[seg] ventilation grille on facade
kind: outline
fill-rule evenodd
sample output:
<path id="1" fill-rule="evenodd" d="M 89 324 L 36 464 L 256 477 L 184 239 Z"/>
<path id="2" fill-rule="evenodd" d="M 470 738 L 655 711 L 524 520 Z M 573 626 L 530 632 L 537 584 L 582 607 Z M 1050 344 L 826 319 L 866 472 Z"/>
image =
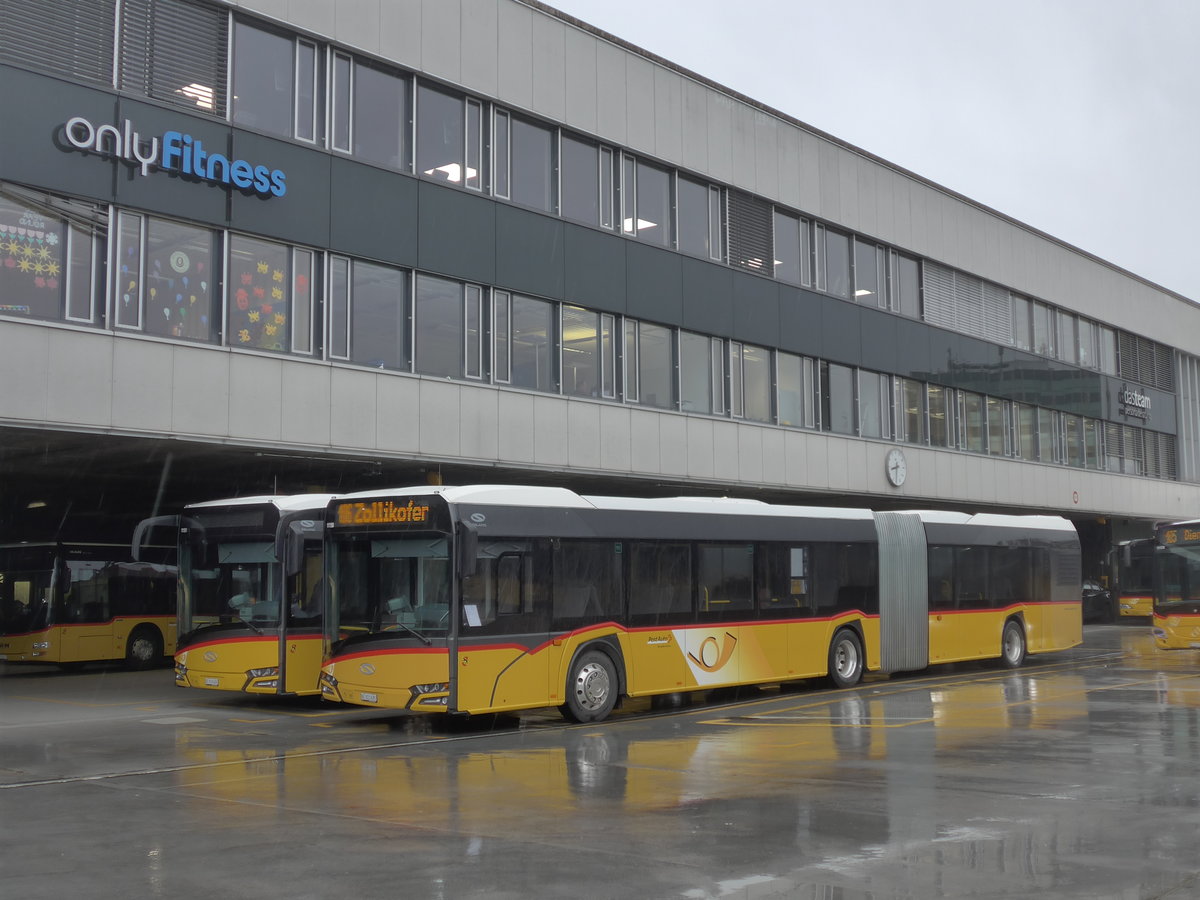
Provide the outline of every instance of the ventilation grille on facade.
<path id="1" fill-rule="evenodd" d="M 37 4 L 23 0 L 0 0 L 0 61 L 48 73 L 97 84 L 112 85 L 115 0 L 43 0 Z"/>
<path id="2" fill-rule="evenodd" d="M 728 230 L 729 264 L 773 277 L 774 273 L 774 251 L 771 204 L 757 198 L 731 190 L 728 194 Z"/>
<path id="3" fill-rule="evenodd" d="M 227 14 L 219 9 L 180 0 L 124 0 L 122 7 L 119 87 L 197 111 L 223 117 L 226 109 L 227 35 Z"/>
<path id="4" fill-rule="evenodd" d="M 1139 382 L 1166 391 L 1175 391 L 1175 376 L 1173 354 L 1171 348 L 1142 337 L 1126 332 L 1119 332 L 1119 369 L 1121 377 Z"/>

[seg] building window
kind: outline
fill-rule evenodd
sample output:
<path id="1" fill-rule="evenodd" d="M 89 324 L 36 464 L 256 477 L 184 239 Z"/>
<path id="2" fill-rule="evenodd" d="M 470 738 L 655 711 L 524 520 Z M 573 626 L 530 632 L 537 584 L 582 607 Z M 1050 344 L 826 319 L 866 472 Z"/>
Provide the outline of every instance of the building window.
<path id="1" fill-rule="evenodd" d="M 809 246 L 810 227 L 807 220 L 795 217 L 776 209 L 773 216 L 774 230 L 774 270 L 776 279 L 792 284 L 807 285 L 811 284 L 811 254 Z"/>
<path id="2" fill-rule="evenodd" d="M 911 379 L 897 378 L 897 385 L 900 419 L 897 423 L 897 439 L 914 444 L 926 444 L 926 428 L 925 389 L 922 383 Z M 901 432 L 900 425 L 904 426 Z"/>
<path id="3" fill-rule="evenodd" d="M 314 252 L 277 243 L 231 235 L 229 260 L 228 343 L 233 346 L 289 353 L 311 353 L 313 344 L 314 305 L 312 293 Z"/>
<path id="4" fill-rule="evenodd" d="M 928 430 L 930 446 L 945 448 L 951 446 L 953 434 L 951 414 L 952 406 L 949 396 L 950 390 L 942 386 L 930 384 L 927 388 Z"/>
<path id="5" fill-rule="evenodd" d="M 986 410 L 984 398 L 976 393 L 960 391 L 960 446 L 965 450 L 976 453 L 987 453 Z"/>
<path id="6" fill-rule="evenodd" d="M 318 76 L 315 45 L 310 42 L 282 35 L 237 21 L 234 26 L 233 61 L 233 84 L 231 118 L 234 123 L 279 136 L 314 141 L 317 136 L 317 99 L 316 80 Z"/>
<path id="7" fill-rule="evenodd" d="M 625 397 L 627 401 L 662 409 L 675 409 L 673 384 L 674 380 L 673 337 L 671 328 L 626 318 L 625 323 Z"/>
<path id="8" fill-rule="evenodd" d="M 507 303 L 508 309 L 497 316 L 497 322 L 505 322 L 507 335 L 502 335 L 498 329 L 495 337 L 497 344 L 505 337 L 508 345 L 496 352 L 508 361 L 509 384 L 516 387 L 545 392 L 556 392 L 558 387 L 554 364 L 554 306 L 549 302 L 522 296 L 512 296 L 497 291 L 501 303 Z"/>
<path id="9" fill-rule="evenodd" d="M 814 361 L 810 358 L 779 352 L 777 358 L 778 422 L 784 426 L 812 428 L 816 427 Z"/>
<path id="10" fill-rule="evenodd" d="M 891 250 L 889 254 L 889 309 L 909 318 L 921 319 L 920 275 L 920 264 L 916 259 Z"/>
<path id="11" fill-rule="evenodd" d="M 410 88 L 408 78 L 366 64 L 337 53 L 334 58 L 332 128 L 332 149 L 349 153 L 364 161 L 405 171 L 409 170 L 409 149 L 411 126 L 409 107 Z"/>
<path id="12" fill-rule="evenodd" d="M 1009 402 L 992 397 L 987 397 L 987 406 L 988 453 L 992 455 L 1005 456 L 1010 454 L 1010 440 L 1008 424 L 1009 410 Z"/>
<path id="13" fill-rule="evenodd" d="M 408 275 L 400 269 L 335 256 L 330 259 L 329 318 L 329 354 L 332 359 L 347 359 L 357 364 L 376 368 L 403 371 L 411 371 L 408 335 Z"/>
<path id="14" fill-rule="evenodd" d="M 864 437 L 890 439 L 891 429 L 890 376 L 860 370 L 858 374 L 859 388 L 859 433 Z"/>
<path id="15" fill-rule="evenodd" d="M 677 212 L 677 247 L 681 252 L 707 259 L 722 260 L 720 188 L 679 175 L 676 184 Z"/>
<path id="16" fill-rule="evenodd" d="M 1033 343 L 1032 301 L 1027 298 L 1016 295 L 1012 296 L 1013 344 L 1017 349 L 1026 350 L 1032 349 Z"/>
<path id="17" fill-rule="evenodd" d="M 680 384 L 680 408 L 685 412 L 712 413 L 716 411 L 715 396 L 721 386 L 714 372 L 713 363 L 721 359 L 720 347 L 722 343 L 720 339 L 681 330 L 679 334 Z"/>
<path id="18" fill-rule="evenodd" d="M 836 364 L 822 362 L 821 370 L 822 427 L 826 430 L 838 434 L 855 435 L 854 409 L 855 411 L 854 370 L 849 367 Z"/>
<path id="19" fill-rule="evenodd" d="M 1055 326 L 1054 310 L 1042 303 L 1033 302 L 1033 349 L 1035 353 L 1047 356 L 1053 356 L 1055 352 L 1054 330 Z"/>
<path id="20" fill-rule="evenodd" d="M 815 279 L 817 289 L 842 298 L 850 299 L 851 272 L 850 239 L 848 235 L 828 229 L 823 225 L 817 224 L 815 232 Z"/>
<path id="21" fill-rule="evenodd" d="M 1048 463 L 1060 461 L 1060 456 L 1056 430 L 1056 414 L 1052 411 L 1039 408 L 1036 412 L 1038 447 L 1038 454 L 1034 457 Z M 1025 409 L 1029 407 L 1021 407 Z"/>
<path id="22" fill-rule="evenodd" d="M 1014 404 L 1013 408 L 1015 419 L 1016 437 L 1014 455 L 1024 460 L 1031 461 L 1038 461 L 1038 444 L 1039 438 L 1037 424 L 1038 411 L 1033 407 L 1027 404 Z"/>
<path id="23" fill-rule="evenodd" d="M 595 227 L 605 227 L 601 219 L 602 200 L 601 193 L 601 160 L 600 147 L 564 133 L 560 139 L 560 216 Z M 607 155 L 607 162 L 611 167 L 611 150 Z M 607 181 L 611 189 L 612 180 L 610 171 Z"/>
<path id="24" fill-rule="evenodd" d="M 854 296 L 857 303 L 886 309 L 887 299 L 885 294 L 887 253 L 886 248 L 858 239 L 854 239 Z"/>
<path id="25" fill-rule="evenodd" d="M 121 89 L 138 93 L 193 111 L 224 118 L 226 113 L 228 14 L 224 7 L 180 0 L 122 0 L 120 7 L 119 68 L 118 85 Z M 292 109 L 290 93 L 285 108 Z"/>
<path id="26" fill-rule="evenodd" d="M 97 318 L 93 295 L 98 270 L 98 250 L 103 245 L 101 212 L 88 204 L 46 197 L 44 202 L 25 197 L 23 191 L 5 188 L 0 197 L 0 296 L 5 300 L 0 315 L 95 323 Z M 55 208 L 67 210 L 69 218 L 61 216 Z M 97 224 L 88 228 L 90 220 Z"/>
<path id="27" fill-rule="evenodd" d="M 419 174 L 445 182 L 478 190 L 482 188 L 481 163 L 475 160 L 480 154 L 482 108 L 479 103 L 420 82 L 417 87 L 416 128 L 416 169 Z M 498 144 L 496 186 L 498 196 L 508 197 L 507 164 L 505 160 L 505 180 L 501 194 L 500 153 Z M 500 113 L 496 122 L 496 140 L 500 140 Z M 506 127 L 504 134 L 504 148 L 508 147 Z M 468 148 L 468 135 L 472 139 Z"/>
<path id="28" fill-rule="evenodd" d="M 1063 361 L 1074 364 L 1079 364 L 1078 343 L 1076 328 L 1076 317 L 1070 313 L 1062 310 L 1057 310 L 1057 358 Z"/>
<path id="29" fill-rule="evenodd" d="M 464 376 L 464 353 L 466 342 L 465 320 L 466 316 L 463 286 L 458 282 L 426 275 L 416 275 L 413 302 L 413 360 L 415 372 L 436 377 L 459 378 Z"/>
<path id="30" fill-rule="evenodd" d="M 741 343 L 740 348 L 741 376 L 740 374 L 742 414 L 745 419 L 764 423 L 773 421 L 771 402 L 771 352 L 766 348 Z M 733 371 L 734 361 L 731 353 L 731 375 Z"/>
<path id="31" fill-rule="evenodd" d="M 554 186 L 554 130 L 498 110 L 495 116 L 495 174 L 496 194 L 519 204 L 552 213 L 555 209 Z"/>
<path id="32" fill-rule="evenodd" d="M 624 233 L 663 247 L 670 247 L 672 243 L 671 210 L 671 177 L 668 171 L 625 154 L 622 158 L 622 229 Z"/>
<path id="33" fill-rule="evenodd" d="M 612 398 L 615 394 L 615 342 L 613 338 L 614 316 L 564 304 L 561 309 L 562 321 L 562 372 L 563 392 L 571 396 Z"/>

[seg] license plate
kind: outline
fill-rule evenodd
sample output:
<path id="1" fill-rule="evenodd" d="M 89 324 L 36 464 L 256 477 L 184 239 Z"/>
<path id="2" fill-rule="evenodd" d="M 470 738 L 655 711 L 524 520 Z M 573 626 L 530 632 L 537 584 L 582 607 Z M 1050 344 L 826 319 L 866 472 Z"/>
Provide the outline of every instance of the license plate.
<path id="1" fill-rule="evenodd" d="M 215 687 L 219 686 L 219 679 L 215 677 L 205 677 L 205 686 Z"/>
<path id="2" fill-rule="evenodd" d="M 366 702 L 374 703 L 378 702 L 378 698 L 376 693 L 362 692 L 360 694 L 360 699 Z"/>

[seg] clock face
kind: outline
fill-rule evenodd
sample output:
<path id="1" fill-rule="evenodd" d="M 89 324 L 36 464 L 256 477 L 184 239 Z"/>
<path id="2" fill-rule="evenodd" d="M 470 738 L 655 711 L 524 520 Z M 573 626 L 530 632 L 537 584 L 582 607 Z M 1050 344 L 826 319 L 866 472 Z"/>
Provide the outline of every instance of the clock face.
<path id="1" fill-rule="evenodd" d="M 906 479 L 907 471 L 907 467 L 906 460 L 902 451 L 898 449 L 893 449 L 887 454 L 886 461 L 886 473 L 889 480 L 893 485 L 898 486 L 902 485 Z"/>

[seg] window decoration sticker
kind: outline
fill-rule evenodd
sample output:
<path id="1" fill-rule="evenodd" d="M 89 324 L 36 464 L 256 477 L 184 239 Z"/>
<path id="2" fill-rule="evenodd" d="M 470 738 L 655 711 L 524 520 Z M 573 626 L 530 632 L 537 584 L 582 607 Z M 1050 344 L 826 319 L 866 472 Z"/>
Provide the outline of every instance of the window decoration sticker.
<path id="1" fill-rule="evenodd" d="M 260 241 L 238 240 L 231 255 L 233 302 L 230 307 L 230 331 L 237 346 L 284 352 L 290 349 L 288 322 L 291 305 L 288 248 Z"/>
<path id="2" fill-rule="evenodd" d="M 32 316 L 42 318 L 55 318 L 60 315 L 63 292 L 63 223 L 45 217 L 36 211 L 19 206 L 0 198 L 0 298 L 4 300 L 0 313 Z"/>

